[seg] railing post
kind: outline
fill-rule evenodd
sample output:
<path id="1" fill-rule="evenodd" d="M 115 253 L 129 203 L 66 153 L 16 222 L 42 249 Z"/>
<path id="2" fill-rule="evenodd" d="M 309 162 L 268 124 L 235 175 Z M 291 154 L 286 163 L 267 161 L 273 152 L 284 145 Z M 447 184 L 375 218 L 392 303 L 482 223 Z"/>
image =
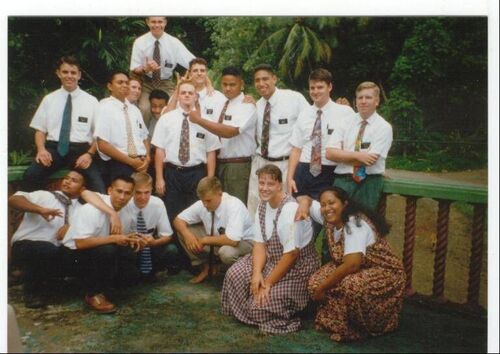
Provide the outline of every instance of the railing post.
<path id="1" fill-rule="evenodd" d="M 412 286 L 412 279 L 413 257 L 415 244 L 416 218 L 416 211 L 417 197 L 410 196 L 406 196 L 405 224 L 405 231 L 403 253 L 403 259 L 404 269 L 406 276 L 406 285 L 405 290 L 406 296 L 411 296 L 415 294 L 415 291 Z"/>
<path id="2" fill-rule="evenodd" d="M 472 307 L 477 307 L 479 303 L 480 278 L 481 274 L 483 255 L 483 238 L 485 219 L 485 214 L 486 206 L 483 204 L 474 204 L 474 210 L 471 240 L 471 252 L 469 266 L 468 293 L 467 300 L 467 304 Z"/>
<path id="3" fill-rule="evenodd" d="M 444 283 L 445 277 L 446 259 L 448 239 L 448 230 L 450 206 L 451 201 L 442 199 L 438 199 L 439 206 L 437 222 L 436 249 L 435 253 L 433 283 L 433 296 L 439 301 L 444 302 Z"/>
<path id="4" fill-rule="evenodd" d="M 382 193 L 379 201 L 378 208 L 378 214 L 385 218 L 386 214 L 387 200 L 387 195 L 386 193 Z"/>

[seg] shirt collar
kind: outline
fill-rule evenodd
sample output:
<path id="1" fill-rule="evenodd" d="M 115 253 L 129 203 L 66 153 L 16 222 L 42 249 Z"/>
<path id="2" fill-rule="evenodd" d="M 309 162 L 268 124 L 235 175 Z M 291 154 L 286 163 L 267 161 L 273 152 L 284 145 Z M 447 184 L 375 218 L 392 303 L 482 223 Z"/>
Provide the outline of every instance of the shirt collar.
<path id="1" fill-rule="evenodd" d="M 75 90 L 74 90 L 70 92 L 65 89 L 61 85 L 61 90 L 64 95 L 70 94 L 72 97 L 73 98 L 77 97 L 80 94 L 81 90 L 78 85 Z"/>
<path id="2" fill-rule="evenodd" d="M 320 111 L 324 112 L 328 110 L 329 110 L 333 103 L 333 102 L 330 98 L 324 106 L 320 108 L 314 104 L 313 103 L 312 107 L 315 113 L 316 112 L 319 110 L 322 110 Z"/>
<path id="3" fill-rule="evenodd" d="M 161 41 L 166 35 L 166 34 L 164 31 L 161 37 L 157 39 L 156 37 L 153 36 L 151 32 L 148 32 L 147 34 L 150 41 L 154 43 L 157 40 Z"/>
<path id="4" fill-rule="evenodd" d="M 204 98 L 208 95 L 208 91 L 206 87 L 205 86 L 202 90 L 197 92 L 199 96 L 200 101 L 201 100 L 206 99 Z"/>
<path id="5" fill-rule="evenodd" d="M 370 125 L 374 124 L 378 119 L 378 115 L 376 111 L 370 116 L 370 117 L 366 119 L 367 123 Z M 357 121 L 359 125 L 363 119 L 359 114 L 358 112 L 357 116 L 358 120 Z"/>
<path id="6" fill-rule="evenodd" d="M 236 103 L 241 103 L 243 101 L 244 97 L 244 93 L 242 91 L 239 95 L 229 101 L 231 103 L 229 104 Z M 227 97 L 225 97 L 225 98 L 227 102 Z"/>
<path id="7" fill-rule="evenodd" d="M 223 192 L 221 200 L 221 202 L 218 207 L 215 211 L 214 213 L 217 217 L 219 220 L 222 216 L 223 210 L 223 205 L 227 199 L 228 198 L 228 194 L 225 192 Z"/>
<path id="8" fill-rule="evenodd" d="M 271 106 L 274 106 L 278 99 L 279 99 L 280 93 L 281 90 L 276 87 L 274 92 L 271 97 L 266 101 L 270 102 Z"/>

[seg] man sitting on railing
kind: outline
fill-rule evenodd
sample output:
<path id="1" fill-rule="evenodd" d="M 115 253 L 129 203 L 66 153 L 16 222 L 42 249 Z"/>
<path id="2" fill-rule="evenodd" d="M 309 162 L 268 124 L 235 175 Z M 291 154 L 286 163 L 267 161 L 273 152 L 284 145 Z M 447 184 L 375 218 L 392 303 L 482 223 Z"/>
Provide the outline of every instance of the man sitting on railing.
<path id="1" fill-rule="evenodd" d="M 77 199 L 81 197 L 101 209 L 109 215 L 116 231 L 121 227 L 117 214 L 109 207 L 94 193 L 85 190 L 85 180 L 81 172 L 72 170 L 64 178 L 59 191 L 51 192 L 42 190 L 29 193 L 23 192 L 17 192 L 9 198 L 9 206 L 25 212 L 20 225 L 14 234 L 12 240 L 12 265 L 21 267 L 24 271 L 24 287 L 23 287 L 25 306 L 31 308 L 43 307 L 44 303 L 40 295 L 43 288 L 43 282 L 56 274 L 61 268 L 59 264 L 59 252 L 62 240 L 69 226 L 74 220 L 75 211 L 83 206 Z"/>

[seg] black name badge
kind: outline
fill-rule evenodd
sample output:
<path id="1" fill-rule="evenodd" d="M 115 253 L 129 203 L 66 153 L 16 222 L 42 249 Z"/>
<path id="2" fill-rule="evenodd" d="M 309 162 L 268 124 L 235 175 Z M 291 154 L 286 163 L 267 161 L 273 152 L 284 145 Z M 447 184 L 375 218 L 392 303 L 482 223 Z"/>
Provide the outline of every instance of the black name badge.
<path id="1" fill-rule="evenodd" d="M 213 109 L 208 109 L 207 107 L 206 112 L 206 114 L 213 114 Z"/>
<path id="2" fill-rule="evenodd" d="M 284 118 L 278 120 L 279 124 L 283 125 L 284 124 L 288 124 L 288 119 Z"/>
<path id="3" fill-rule="evenodd" d="M 198 132 L 197 134 L 196 132 L 196 137 L 202 139 L 206 138 L 205 137 L 205 134 Z"/>
<path id="4" fill-rule="evenodd" d="M 329 135 L 331 135 L 333 133 L 334 129 L 332 129 L 328 128 L 327 133 Z"/>
<path id="5" fill-rule="evenodd" d="M 142 129 L 143 128 L 141 123 L 138 123 L 140 129 Z"/>
<path id="6" fill-rule="evenodd" d="M 225 228 L 223 227 L 219 227 L 218 230 L 219 235 L 224 235 L 225 233 Z"/>
<path id="7" fill-rule="evenodd" d="M 362 142 L 360 147 L 361 149 L 365 149 L 369 148 L 371 143 L 369 142 Z"/>
<path id="8" fill-rule="evenodd" d="M 88 123 L 88 118 L 86 117 L 79 116 L 78 118 L 78 122 L 84 123 Z"/>
<path id="9" fill-rule="evenodd" d="M 172 63 L 168 63 L 166 60 L 164 66 L 167 68 L 172 68 L 173 66 L 173 64 Z"/>
<path id="10" fill-rule="evenodd" d="M 229 121 L 231 121 L 232 120 L 232 116 L 230 115 L 225 115 L 224 118 L 224 120 Z"/>

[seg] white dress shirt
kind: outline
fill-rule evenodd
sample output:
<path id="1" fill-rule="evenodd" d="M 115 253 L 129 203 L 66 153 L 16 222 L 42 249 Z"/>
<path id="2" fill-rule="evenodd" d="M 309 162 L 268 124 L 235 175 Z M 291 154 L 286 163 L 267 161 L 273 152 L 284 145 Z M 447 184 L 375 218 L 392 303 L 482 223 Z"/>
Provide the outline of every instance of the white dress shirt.
<path id="1" fill-rule="evenodd" d="M 30 193 L 19 191 L 13 195 L 24 197 L 33 204 L 39 205 L 45 208 L 62 210 L 62 217 L 56 217 L 49 221 L 45 220 L 41 215 L 29 212 L 25 212 L 21 222 L 18 228 L 15 232 L 11 240 L 11 244 L 17 241 L 27 240 L 36 241 L 42 241 L 49 242 L 57 246 L 61 245 L 61 241 L 57 240 L 56 233 L 64 224 L 64 217 L 65 207 L 51 192 L 41 190 Z M 73 224 L 75 212 L 83 206 L 76 199 L 71 199 L 72 204 L 68 207 L 68 220 L 69 224 Z M 63 193 L 59 191 L 55 193 Z"/>
<path id="2" fill-rule="evenodd" d="M 301 111 L 310 105 L 301 93 L 290 90 L 277 88 L 269 100 L 271 107 L 271 117 L 269 135 L 268 157 L 279 158 L 285 156 L 289 156 L 291 148 L 289 142 L 292 132 L 293 127 Z M 257 116 L 257 127 L 256 136 L 259 146 L 255 152 L 261 156 L 261 148 L 262 128 L 264 115 L 264 111 L 267 101 L 262 97 L 256 102 Z"/>
<path id="3" fill-rule="evenodd" d="M 298 205 L 296 202 L 289 202 L 284 205 L 278 220 L 277 223 L 277 229 L 279 240 L 283 247 L 283 253 L 287 253 L 296 249 L 301 249 L 308 245 L 312 238 L 313 233 L 311 220 L 295 221 L 295 215 Z M 265 231 L 267 239 L 271 239 L 274 226 L 274 221 L 278 208 L 274 209 L 268 204 L 266 208 L 265 223 Z M 255 236 L 254 241 L 263 243 L 264 241 L 261 231 L 260 224 L 260 219 L 258 209 L 255 216 Z"/>
<path id="4" fill-rule="evenodd" d="M 239 199 L 224 192 L 219 206 L 214 213 L 214 235 L 224 234 L 230 239 L 237 242 L 243 240 L 252 241 L 255 233 L 253 221 L 245 205 Z M 202 222 L 204 226 L 206 234 L 210 235 L 212 218 L 211 214 L 203 205 L 202 201 L 199 200 L 179 214 L 178 217 L 190 225 Z"/>
<path id="5" fill-rule="evenodd" d="M 186 167 L 195 166 L 207 162 L 207 153 L 219 149 L 221 145 L 218 137 L 196 124 L 191 123 L 188 117 L 189 131 L 189 161 L 184 165 L 179 161 L 179 149 L 181 136 L 182 124 L 184 118 L 182 109 L 178 108 L 161 116 L 155 128 L 155 131 L 151 143 L 157 147 L 165 150 L 166 154 L 164 162 L 168 162 L 178 166 L 186 166 Z"/>
<path id="6" fill-rule="evenodd" d="M 226 125 L 238 128 L 240 134 L 231 138 L 221 138 L 222 147 L 218 157 L 222 159 L 228 158 L 245 157 L 251 157 L 254 153 L 256 148 L 255 135 L 257 118 L 255 106 L 252 104 L 243 102 L 245 96 L 242 92 L 240 95 L 232 99 L 229 103 L 223 119 L 222 123 Z M 214 117 L 214 121 L 218 122 L 219 116 Z"/>
<path id="7" fill-rule="evenodd" d="M 345 105 L 341 105 L 330 100 L 320 109 L 315 105 L 310 106 L 301 112 L 295 125 L 291 136 L 290 143 L 294 147 L 302 149 L 299 161 L 303 163 L 310 163 L 312 146 L 312 135 L 317 115 L 317 111 L 321 109 L 321 165 L 336 165 L 337 163 L 327 159 L 325 155 L 327 142 L 330 137 L 335 130 L 353 120 L 354 112 L 351 107 Z"/>
<path id="8" fill-rule="evenodd" d="M 366 166 L 366 172 L 368 175 L 375 174 L 381 174 L 385 172 L 385 162 L 387 155 L 392 143 L 393 137 L 392 126 L 379 115 L 375 111 L 367 120 L 368 123 L 364 132 L 360 151 L 374 153 L 380 156 L 372 166 Z M 362 119 L 357 113 L 350 123 L 345 126 L 344 129 L 339 129 L 335 130 L 327 144 L 327 148 L 333 148 L 342 149 L 346 151 L 355 151 L 355 143 L 361 125 Z M 348 174 L 353 172 L 353 166 L 345 163 L 338 163 L 335 172 L 338 174 Z"/>
<path id="9" fill-rule="evenodd" d="M 185 47 L 185 46 L 180 40 L 166 33 L 165 33 L 158 39 L 159 43 L 161 63 L 158 63 L 161 68 L 161 80 L 171 79 L 173 71 L 178 64 L 187 69 L 189 68 L 189 62 L 196 57 Z M 137 68 L 146 65 L 146 58 L 153 59 L 153 53 L 154 51 L 156 38 L 149 32 L 135 39 L 133 46 L 131 58 L 130 70 L 132 71 Z M 152 74 L 148 72 L 147 76 L 152 78 Z"/>
<path id="10" fill-rule="evenodd" d="M 140 110 L 137 107 L 126 100 L 123 102 L 111 96 L 102 100 L 99 104 L 96 117 L 96 127 L 94 136 L 108 142 L 121 152 L 128 155 L 127 144 L 127 133 L 124 106 L 126 104 L 131 125 L 133 138 L 138 155 L 146 155 L 146 148 L 143 141 L 148 138 L 148 131 L 143 120 Z M 99 151 L 100 156 L 104 160 L 110 160 L 110 157 Z"/>
<path id="11" fill-rule="evenodd" d="M 138 208 L 132 198 L 129 202 L 120 212 L 120 217 L 125 235 L 137 231 L 137 218 L 139 211 L 141 211 L 148 231 L 147 235 L 157 235 L 161 237 L 167 236 L 171 236 L 173 233 L 168 217 L 165 205 L 161 199 L 155 196 L 151 196 L 149 201 L 145 207 L 141 209 Z"/>
<path id="12" fill-rule="evenodd" d="M 48 134 L 46 138 L 49 141 L 59 141 L 60 130 L 61 128 L 64 110 L 67 102 L 68 94 L 71 94 L 72 106 L 70 138 L 70 142 L 79 143 L 90 143 L 93 141 L 94 117 L 98 102 L 96 98 L 77 87 L 74 91 L 70 93 L 61 87 L 61 88 L 45 96 L 32 119 L 30 127 Z"/>
<path id="13" fill-rule="evenodd" d="M 202 117 L 213 121 L 217 121 L 225 103 L 227 99 L 220 91 L 216 90 L 210 95 L 208 95 L 207 88 L 205 88 L 198 92 L 199 97 L 199 101 L 201 113 Z"/>

